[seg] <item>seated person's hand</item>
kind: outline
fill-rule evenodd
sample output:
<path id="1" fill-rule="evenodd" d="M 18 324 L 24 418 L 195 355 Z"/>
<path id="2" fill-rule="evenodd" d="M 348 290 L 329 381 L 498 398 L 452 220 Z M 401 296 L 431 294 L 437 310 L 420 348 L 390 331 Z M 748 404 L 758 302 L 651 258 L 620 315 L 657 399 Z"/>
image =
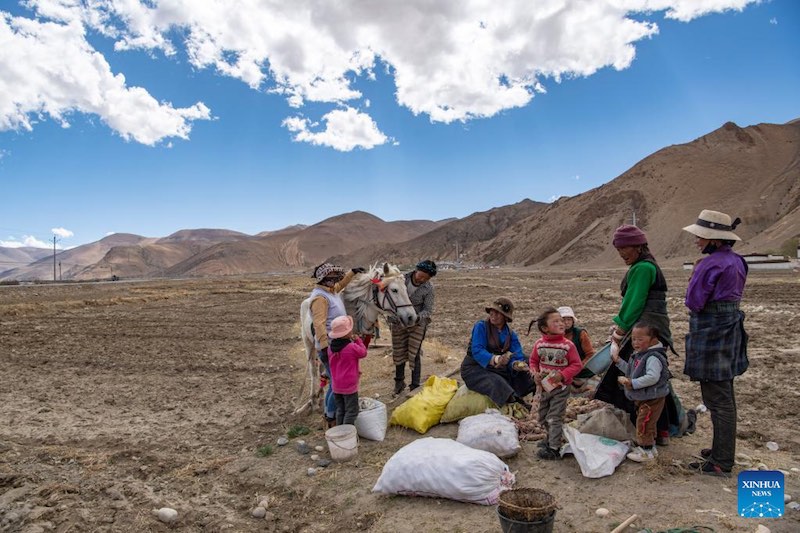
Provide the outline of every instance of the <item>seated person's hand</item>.
<path id="1" fill-rule="evenodd" d="M 527 364 L 523 361 L 515 361 L 512 366 L 513 370 L 521 372 L 525 371 L 529 371 L 529 368 Z"/>
<path id="2" fill-rule="evenodd" d="M 622 376 L 621 375 L 618 379 L 618 383 L 628 389 L 632 389 L 632 383 L 630 379 L 626 377 Z"/>
<path id="3" fill-rule="evenodd" d="M 559 372 L 557 371 L 553 373 L 552 381 L 554 384 L 558 384 L 562 383 L 563 379 L 563 375 Z"/>

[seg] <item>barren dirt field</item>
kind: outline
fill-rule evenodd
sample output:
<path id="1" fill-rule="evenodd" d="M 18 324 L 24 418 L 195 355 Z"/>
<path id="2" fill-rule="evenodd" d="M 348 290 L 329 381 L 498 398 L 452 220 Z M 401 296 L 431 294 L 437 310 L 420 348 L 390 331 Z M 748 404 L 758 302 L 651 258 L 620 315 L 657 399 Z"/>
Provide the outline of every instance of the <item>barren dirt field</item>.
<path id="1" fill-rule="evenodd" d="M 0 287 L 0 531 L 284 531 L 467 532 L 500 531 L 494 508 L 437 499 L 378 496 L 370 492 L 385 463 L 400 447 L 421 436 L 413 431 L 391 426 L 383 443 L 361 440 L 358 460 L 322 468 L 312 477 L 306 472 L 315 462 L 296 451 L 295 440 L 280 448 L 275 441 L 295 425 L 307 426 L 312 432 L 303 437 L 311 446 L 326 445 L 319 415 L 291 415 L 304 377 L 304 358 L 299 337 L 298 307 L 313 285 L 308 276 L 285 275 L 260 277 L 47 286 Z M 539 487 L 555 495 L 561 507 L 555 518 L 555 531 L 610 531 L 634 512 L 640 517 L 632 531 L 704 525 L 716 531 L 754 531 L 760 522 L 774 531 L 800 531 L 800 512 L 788 510 L 784 519 L 746 519 L 737 517 L 737 480 L 693 475 L 676 465 L 710 444 L 711 423 L 707 413 L 699 415 L 697 431 L 662 448 L 656 464 L 644 466 L 626 460 L 610 478 L 586 479 L 573 458 L 548 463 L 535 458 L 535 443 L 525 441 L 521 454 L 507 461 L 520 487 Z M 738 450 L 774 469 L 787 470 L 786 493 L 800 498 L 800 444 L 798 425 L 800 406 L 800 274 L 752 272 L 743 304 L 750 336 L 750 370 L 736 382 L 739 411 Z M 473 322 L 484 317 L 483 306 L 497 296 L 507 296 L 517 304 L 515 326 L 528 353 L 536 337 L 525 335 L 528 323 L 544 305 L 570 305 L 599 346 L 620 301 L 618 288 L 624 269 L 590 272 L 542 272 L 503 270 L 443 272 L 435 278 L 437 308 L 424 346 L 423 375 L 446 374 L 460 365 Z M 389 402 L 394 381 L 387 327 L 362 366 L 361 394 Z M 669 305 L 678 352 L 689 321 L 682 301 L 689 273 L 678 269 L 666 271 L 670 286 Z M 700 404 L 699 387 L 682 376 L 683 357 L 672 357 L 673 383 L 687 410 Z M 159 522 L 151 511 L 164 506 L 176 508 L 180 517 L 172 527 Z M 456 438 L 457 424 L 435 426 L 427 435 Z M 269 501 L 267 518 L 252 518 L 251 510 L 266 497 Z M 612 512 L 602 519 L 594 514 L 599 506 Z M 780 450 L 768 451 L 766 441 L 778 442 Z"/>

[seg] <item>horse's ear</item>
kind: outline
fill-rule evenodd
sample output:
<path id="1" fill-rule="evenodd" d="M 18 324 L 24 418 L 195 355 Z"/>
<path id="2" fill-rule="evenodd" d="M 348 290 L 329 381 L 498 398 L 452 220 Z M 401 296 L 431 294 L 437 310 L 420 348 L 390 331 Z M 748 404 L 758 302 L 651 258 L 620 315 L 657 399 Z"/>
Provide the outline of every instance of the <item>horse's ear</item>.
<path id="1" fill-rule="evenodd" d="M 389 267 L 388 263 L 384 263 L 383 267 L 384 275 L 388 275 L 389 273 Z"/>

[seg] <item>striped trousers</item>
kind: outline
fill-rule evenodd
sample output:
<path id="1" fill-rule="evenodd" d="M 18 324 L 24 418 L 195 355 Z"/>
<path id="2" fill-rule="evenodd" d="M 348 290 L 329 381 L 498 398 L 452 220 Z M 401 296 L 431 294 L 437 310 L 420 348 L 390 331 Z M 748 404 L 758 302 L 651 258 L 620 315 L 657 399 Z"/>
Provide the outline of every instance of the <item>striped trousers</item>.
<path id="1" fill-rule="evenodd" d="M 417 355 L 421 356 L 422 352 L 421 346 L 426 332 L 426 325 L 417 324 L 408 328 L 398 325 L 391 325 L 392 347 L 392 355 L 394 364 L 399 365 L 408 362 L 411 368 L 414 368 Z"/>

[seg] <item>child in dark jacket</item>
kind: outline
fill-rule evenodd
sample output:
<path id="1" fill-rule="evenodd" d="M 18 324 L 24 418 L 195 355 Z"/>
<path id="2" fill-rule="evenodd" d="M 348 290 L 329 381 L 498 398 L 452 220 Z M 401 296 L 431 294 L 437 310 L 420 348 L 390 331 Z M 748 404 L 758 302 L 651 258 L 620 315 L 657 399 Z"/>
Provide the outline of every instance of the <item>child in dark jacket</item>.
<path id="1" fill-rule="evenodd" d="M 543 336 L 535 342 L 530 358 L 529 365 L 540 393 L 538 420 L 547 430 L 547 438 L 540 446 L 537 457 L 548 460 L 561 459 L 559 449 L 561 445 L 563 423 L 570 391 L 569 385 L 583 367 L 575 345 L 564 337 L 565 327 L 563 319 L 556 309 L 551 307 L 544 310 L 536 320 L 536 324 Z"/>
<path id="2" fill-rule="evenodd" d="M 331 352 L 329 359 L 336 412 L 336 424 L 354 424 L 359 412 L 359 404 L 358 393 L 360 372 L 359 360 L 367 356 L 367 349 L 361 339 L 353 333 L 353 319 L 348 315 L 336 317 L 332 322 L 329 336 L 332 340 L 330 344 Z"/>
<path id="3" fill-rule="evenodd" d="M 618 354 L 612 354 L 612 360 L 624 375 L 617 379 L 624 388 L 626 397 L 634 402 L 637 412 L 636 419 L 637 445 L 626 457 L 637 462 L 652 462 L 658 454 L 655 444 L 656 424 L 664 407 L 666 397 L 669 393 L 669 385 L 668 381 L 671 377 L 666 356 L 666 350 L 659 340 L 657 328 L 644 322 L 637 322 L 632 329 L 631 339 L 634 352 L 628 362 L 620 358 Z"/>

